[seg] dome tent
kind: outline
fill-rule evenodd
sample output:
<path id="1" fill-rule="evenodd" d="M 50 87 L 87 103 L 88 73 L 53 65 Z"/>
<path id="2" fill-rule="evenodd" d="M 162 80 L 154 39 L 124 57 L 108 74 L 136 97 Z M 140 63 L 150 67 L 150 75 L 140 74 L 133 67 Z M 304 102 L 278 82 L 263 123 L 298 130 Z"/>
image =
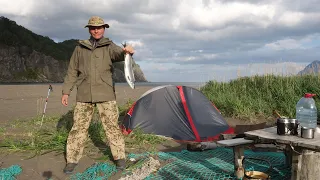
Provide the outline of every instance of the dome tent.
<path id="1" fill-rule="evenodd" d="M 145 93 L 135 102 L 133 104 L 124 118 L 122 125 L 122 129 L 125 134 L 129 134 L 133 130 L 137 128 L 141 129 L 144 133 L 149 133 L 173 138 L 173 140 L 195 142 L 202 142 L 216 139 L 222 133 L 228 132 L 232 131 L 219 111 L 199 90 L 186 86 L 180 86 L 169 85 L 165 86 L 161 86 L 151 89 Z"/>

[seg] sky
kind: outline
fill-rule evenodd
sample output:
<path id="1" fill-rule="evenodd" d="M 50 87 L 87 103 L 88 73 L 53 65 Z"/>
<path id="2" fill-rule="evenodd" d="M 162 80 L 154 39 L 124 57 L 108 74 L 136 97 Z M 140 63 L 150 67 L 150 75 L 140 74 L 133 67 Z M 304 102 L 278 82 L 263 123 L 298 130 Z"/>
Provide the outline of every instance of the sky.
<path id="1" fill-rule="evenodd" d="M 225 81 L 245 76 L 269 74 L 286 75 L 296 74 L 307 65 L 316 60 L 320 60 L 320 0 L 185 0 L 47 0 L 17 0 L 13 3 L 8 0 L 0 0 L 0 16 L 4 16 L 38 34 L 49 37 L 55 41 L 59 42 L 70 39 L 89 39 L 88 29 L 84 28 L 90 17 L 96 15 L 102 17 L 110 26 L 104 35 L 119 45 L 124 42 L 131 44 L 135 49 L 134 59 L 140 66 L 148 81 L 155 82 L 206 82 L 210 80 Z"/>

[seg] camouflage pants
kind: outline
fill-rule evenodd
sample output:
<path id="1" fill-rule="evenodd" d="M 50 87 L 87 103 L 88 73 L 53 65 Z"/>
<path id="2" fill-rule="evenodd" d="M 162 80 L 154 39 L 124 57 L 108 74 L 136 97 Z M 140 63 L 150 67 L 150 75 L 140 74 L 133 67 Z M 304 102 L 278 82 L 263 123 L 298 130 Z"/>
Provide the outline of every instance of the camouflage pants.
<path id="1" fill-rule="evenodd" d="M 121 159 L 125 159 L 125 145 L 123 135 L 118 124 L 118 119 L 119 115 L 117 106 L 116 101 L 107 101 L 109 102 L 95 103 L 87 103 L 77 102 L 76 106 L 74 110 L 74 121 L 73 126 L 70 132 L 67 140 L 67 144 L 66 155 L 67 163 L 78 163 L 83 154 L 84 144 L 86 142 L 88 134 L 88 130 L 94 111 L 94 105 L 96 104 L 102 124 L 108 140 L 109 144 L 114 160 Z"/>

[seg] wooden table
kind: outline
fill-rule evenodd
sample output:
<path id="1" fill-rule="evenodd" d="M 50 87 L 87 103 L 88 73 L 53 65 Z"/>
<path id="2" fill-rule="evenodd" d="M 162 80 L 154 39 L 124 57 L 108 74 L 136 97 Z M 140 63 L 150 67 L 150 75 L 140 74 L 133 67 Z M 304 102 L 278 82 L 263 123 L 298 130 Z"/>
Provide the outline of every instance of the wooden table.
<path id="1" fill-rule="evenodd" d="M 245 132 L 246 139 L 254 140 L 254 143 L 273 143 L 277 144 L 286 145 L 286 154 L 289 160 L 288 162 L 291 164 L 292 171 L 291 180 L 316 180 L 320 179 L 320 133 L 315 133 L 315 139 L 308 139 L 302 138 L 299 136 L 277 135 L 277 127 L 271 127 L 269 128 Z"/>

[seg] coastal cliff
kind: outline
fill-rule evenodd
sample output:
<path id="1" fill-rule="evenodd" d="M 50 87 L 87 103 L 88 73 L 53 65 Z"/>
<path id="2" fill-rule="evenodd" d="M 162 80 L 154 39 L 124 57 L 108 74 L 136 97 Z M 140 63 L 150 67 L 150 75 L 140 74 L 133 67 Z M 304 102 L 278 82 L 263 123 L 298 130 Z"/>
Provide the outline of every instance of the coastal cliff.
<path id="1" fill-rule="evenodd" d="M 16 83 L 23 82 L 63 82 L 63 79 L 66 74 L 69 63 L 69 60 L 78 40 L 72 39 L 57 43 L 48 37 L 44 37 L 36 34 L 27 29 L 4 17 L 0 17 L 0 82 L 10 83 L 12 82 Z M 113 78 L 115 82 L 126 82 L 124 75 L 123 62 L 114 63 L 114 73 Z M 145 82 L 147 81 L 139 65 L 135 63 L 133 66 L 136 82 Z"/>

